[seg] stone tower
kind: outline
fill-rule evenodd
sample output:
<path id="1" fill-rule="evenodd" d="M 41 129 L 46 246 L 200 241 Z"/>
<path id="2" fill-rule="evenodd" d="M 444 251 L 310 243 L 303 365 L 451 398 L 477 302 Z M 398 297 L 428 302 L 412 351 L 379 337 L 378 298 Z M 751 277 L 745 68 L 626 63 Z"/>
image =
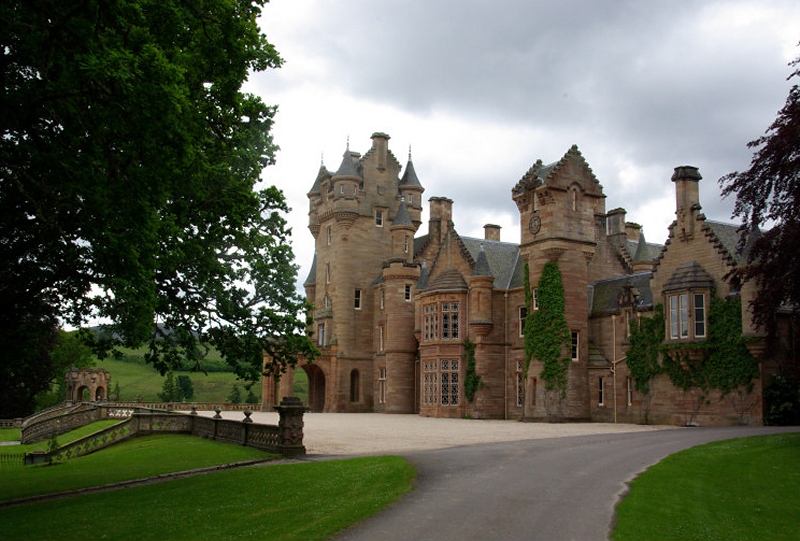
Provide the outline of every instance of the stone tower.
<path id="1" fill-rule="evenodd" d="M 380 372 L 375 370 L 375 359 L 381 347 L 391 345 L 386 329 L 375 325 L 381 304 L 386 305 L 385 296 L 392 293 L 377 286 L 375 282 L 396 280 L 397 273 L 387 275 L 384 267 L 391 269 L 393 265 L 413 269 L 414 234 L 420 222 L 423 189 L 409 160 L 404 176 L 400 177 L 402 167 L 388 147 L 389 135 L 382 133 L 373 133 L 371 149 L 363 157 L 347 148 L 338 169 L 334 173 L 322 166 L 309 194 L 309 228 L 315 239 L 315 260 L 305 286 L 307 298 L 314 306 L 312 329 L 321 353 L 309 375 L 311 409 L 339 412 L 373 411 Z M 413 324 L 408 333 L 413 337 Z"/>
<path id="2" fill-rule="evenodd" d="M 531 286 L 535 288 L 540 277 L 542 268 L 547 261 L 556 261 L 561 272 L 565 293 L 565 314 L 570 333 L 571 342 L 564 354 L 571 358 L 567 393 L 566 410 L 559 413 L 573 419 L 588 418 L 588 377 L 587 366 L 589 329 L 588 324 L 588 289 L 593 280 L 592 264 L 598 244 L 604 240 L 605 231 L 598 232 L 597 222 L 605 221 L 605 196 L 599 183 L 575 145 L 557 162 L 547 165 L 537 160 L 511 192 L 520 212 L 521 226 L 520 257 L 529 264 Z M 532 364 L 532 373 L 538 374 L 542 367 Z"/>

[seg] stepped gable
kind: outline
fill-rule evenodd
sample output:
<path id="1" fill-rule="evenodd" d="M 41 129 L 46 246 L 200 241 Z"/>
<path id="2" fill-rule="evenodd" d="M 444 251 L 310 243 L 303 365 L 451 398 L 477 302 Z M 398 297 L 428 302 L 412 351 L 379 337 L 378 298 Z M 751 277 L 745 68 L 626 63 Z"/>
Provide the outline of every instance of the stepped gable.
<path id="1" fill-rule="evenodd" d="M 533 189 L 543 184 L 544 179 L 551 168 L 556 164 L 554 163 L 548 166 L 544 166 L 541 159 L 537 159 L 537 161 L 533 164 L 512 189 L 512 195 Z"/>
<path id="2" fill-rule="evenodd" d="M 402 166 L 393 153 L 387 146 L 386 149 L 386 154 L 387 158 L 393 162 L 393 165 L 397 168 L 397 172 L 402 170 Z M 375 154 L 375 148 L 373 145 L 364 155 L 361 159 L 361 162 L 365 162 Z M 383 132 L 375 132 L 371 135 L 371 139 L 375 139 L 376 137 L 385 138 L 387 141 L 392 138 L 387 134 Z"/>
<path id="3" fill-rule="evenodd" d="M 730 264 L 736 265 L 745 264 L 750 247 L 757 238 L 761 236 L 761 231 L 757 228 L 746 235 L 744 246 L 741 242 L 742 238 L 742 226 L 710 220 L 705 220 L 702 230 L 712 243 L 717 250 L 723 255 Z"/>
<path id="4" fill-rule="evenodd" d="M 607 315 L 619 313 L 620 305 L 620 298 L 627 288 L 638 292 L 639 299 L 634 308 L 638 310 L 653 307 L 653 298 L 649 283 L 653 272 L 647 271 L 598 281 L 589 286 L 589 313 L 590 317 Z"/>
<path id="5" fill-rule="evenodd" d="M 573 145 L 558 162 L 547 168 L 550 170 L 539 172 L 546 175 L 543 180 L 545 184 L 554 185 L 555 181 L 562 169 L 566 166 L 569 161 L 573 161 L 578 163 L 582 167 L 585 177 L 591 181 L 591 187 L 595 188 L 597 193 L 602 193 L 602 186 L 594 174 L 591 168 L 580 151 L 577 145 Z"/>
<path id="6" fill-rule="evenodd" d="M 699 213 L 696 220 L 701 223 L 701 230 L 712 245 L 730 266 L 738 266 L 746 263 L 749 251 L 753 243 L 763 234 L 758 227 L 746 234 L 743 245 L 742 240 L 742 226 L 706 219 L 705 214 Z M 669 228 L 669 237 L 659 251 L 654 264 L 654 268 L 658 267 L 661 261 L 665 256 L 672 238 L 677 221 L 673 221 Z"/>

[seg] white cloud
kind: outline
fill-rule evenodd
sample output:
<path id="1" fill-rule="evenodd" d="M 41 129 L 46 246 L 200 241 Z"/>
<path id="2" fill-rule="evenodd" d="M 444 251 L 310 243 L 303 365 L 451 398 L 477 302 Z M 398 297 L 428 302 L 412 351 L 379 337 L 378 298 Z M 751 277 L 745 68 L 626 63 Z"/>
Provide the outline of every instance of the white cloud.
<path id="1" fill-rule="evenodd" d="M 456 227 L 464 235 L 481 236 L 484 223 L 502 224 L 504 241 L 518 241 L 518 220 L 509 190 L 538 157 L 547 162 L 556 161 L 576 143 L 606 190 L 608 208 L 625 207 L 630 220 L 642 224 L 648 241 L 663 242 L 674 216 L 673 167 L 689 163 L 702 171 L 701 202 L 708 218 L 729 220 L 732 201 L 720 201 L 717 178 L 730 171 L 747 167 L 751 154 L 745 143 L 763 134 L 783 104 L 789 89 L 787 62 L 799 55 L 800 3 L 781 1 L 633 1 L 513 2 L 419 0 L 370 2 L 346 0 L 274 0 L 265 7 L 262 26 L 287 63 L 279 70 L 253 75 L 247 89 L 280 106 L 273 134 L 281 149 L 276 166 L 266 169 L 263 179 L 283 189 L 293 209 L 289 219 L 294 229 L 293 246 L 304 280 L 313 256 L 313 240 L 307 229 L 307 192 L 315 178 L 323 152 L 327 168 L 337 168 L 349 136 L 352 149 L 365 153 L 375 130 L 391 134 L 390 148 L 404 165 L 410 143 L 415 166 L 428 196 L 453 198 Z"/>

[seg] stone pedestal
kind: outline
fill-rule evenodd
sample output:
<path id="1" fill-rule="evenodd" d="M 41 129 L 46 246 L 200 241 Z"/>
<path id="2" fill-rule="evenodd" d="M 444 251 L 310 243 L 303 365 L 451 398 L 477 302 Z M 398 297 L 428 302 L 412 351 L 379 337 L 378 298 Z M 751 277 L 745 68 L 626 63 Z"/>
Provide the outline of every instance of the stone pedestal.
<path id="1" fill-rule="evenodd" d="M 292 396 L 290 397 L 285 397 L 275 409 L 279 414 L 279 435 L 278 452 L 287 457 L 304 455 L 306 450 L 303 444 L 303 415 L 307 409 L 302 403 L 301 399 L 297 397 Z"/>

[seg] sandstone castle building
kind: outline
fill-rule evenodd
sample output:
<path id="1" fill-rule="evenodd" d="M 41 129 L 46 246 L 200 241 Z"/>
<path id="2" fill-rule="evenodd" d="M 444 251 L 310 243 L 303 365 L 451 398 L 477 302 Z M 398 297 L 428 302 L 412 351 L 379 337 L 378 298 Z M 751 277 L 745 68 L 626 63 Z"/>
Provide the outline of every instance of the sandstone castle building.
<path id="1" fill-rule="evenodd" d="M 547 419 L 546 389 L 540 378 L 541 363 L 534 358 L 524 378 L 525 269 L 534 288 L 546 262 L 555 260 L 562 275 L 565 293 L 565 313 L 570 337 L 565 353 L 571 360 L 562 417 L 575 420 L 709 424 L 762 423 L 761 386 L 774 363 L 763 360 L 753 388 L 726 393 L 678 389 L 664 373 L 654 378 L 646 395 L 637 390 L 624 356 L 630 345 L 630 324 L 634 319 L 651 316 L 658 305 L 665 308 L 664 340 L 676 346 L 701 343 L 708 337 L 711 297 L 740 296 L 744 308 L 753 293 L 746 286 L 735 292 L 723 278 L 733 266 L 743 263 L 737 226 L 707 220 L 701 211 L 698 186 L 701 176 L 695 167 L 675 167 L 676 216 L 663 245 L 647 242 L 639 225 L 627 222 L 624 208 L 608 209 L 604 189 L 577 148 L 573 146 L 558 161 L 546 165 L 538 161 L 509 189 L 520 216 L 520 230 L 512 243 L 501 239 L 500 227 L 486 224 L 484 238 L 463 237 L 456 230 L 454 202 L 446 197 L 423 198 L 424 187 L 409 156 L 404 168 L 390 150 L 388 134 L 374 133 L 371 148 L 363 156 L 347 148 L 336 172 L 321 166 L 309 192 L 309 228 L 315 239 L 316 255 L 304 288 L 313 308 L 313 334 L 322 355 L 311 364 L 302 366 L 309 378 L 309 406 L 312 411 L 406 413 L 426 416 L 510 419 Z M 293 373 L 285 374 L 277 387 L 267 378 L 264 384 L 265 406 L 291 393 Z M 482 382 L 470 402 L 465 394 L 467 344 L 474 345 L 474 371 Z M 755 335 L 745 307 L 741 333 Z M 428 205 L 428 223 L 420 221 L 424 203 Z M 751 349 L 756 356 L 762 354 L 755 340 Z M 531 309 L 538 309 L 535 289 Z"/>

